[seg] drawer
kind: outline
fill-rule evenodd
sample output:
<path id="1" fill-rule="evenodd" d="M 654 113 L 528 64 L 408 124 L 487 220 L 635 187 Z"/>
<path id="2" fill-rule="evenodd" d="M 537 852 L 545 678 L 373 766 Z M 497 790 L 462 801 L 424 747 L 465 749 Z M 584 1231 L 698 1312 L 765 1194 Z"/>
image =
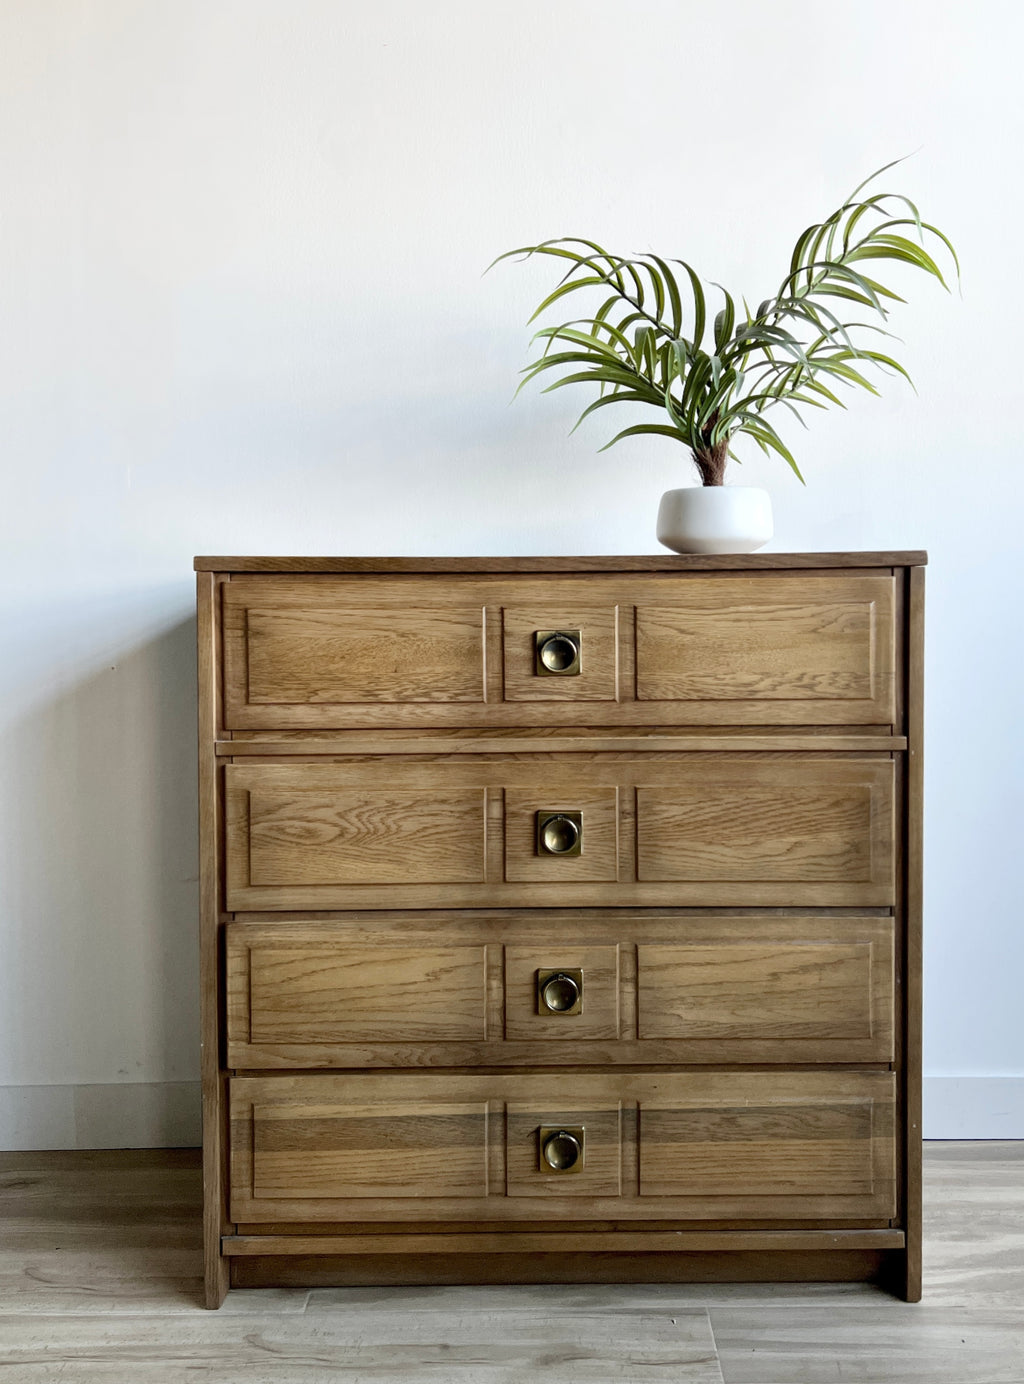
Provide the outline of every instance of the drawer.
<path id="1" fill-rule="evenodd" d="M 520 913 L 359 914 L 340 920 L 249 922 L 228 925 L 226 949 L 228 1065 L 236 1069 L 347 1067 L 666 1064 L 891 1062 L 893 1055 L 894 923 L 884 917 L 736 917 L 558 910 Z"/>
<path id="2" fill-rule="evenodd" d="M 544 725 L 615 725 L 891 725 L 895 714 L 894 577 L 884 571 L 866 574 L 754 573 L 745 576 L 683 572 L 666 576 L 545 578 L 237 576 L 222 586 L 225 726 L 231 729 L 328 729 L 414 726 L 459 727 Z"/>
<path id="3" fill-rule="evenodd" d="M 385 756 L 289 763 L 237 760 L 226 768 L 226 907 L 233 910 L 628 905 L 890 907 L 894 900 L 894 764 L 889 756 L 670 753 L 648 756 L 585 754 Z"/>
<path id="4" fill-rule="evenodd" d="M 894 1075 L 889 1072 L 622 1073 L 480 1076 L 390 1074 L 233 1078 L 230 1082 L 231 1136 L 231 1217 L 236 1223 L 454 1219 L 485 1221 L 533 1219 L 829 1220 L 884 1224 L 895 1212 Z"/>

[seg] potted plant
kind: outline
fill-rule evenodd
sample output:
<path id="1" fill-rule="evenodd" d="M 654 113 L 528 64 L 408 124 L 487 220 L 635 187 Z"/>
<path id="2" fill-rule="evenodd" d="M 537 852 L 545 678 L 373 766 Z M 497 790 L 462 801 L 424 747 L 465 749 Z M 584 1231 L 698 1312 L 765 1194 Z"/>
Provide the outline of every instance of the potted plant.
<path id="1" fill-rule="evenodd" d="M 957 255 L 945 233 L 922 220 L 914 203 L 900 194 L 858 195 L 899 159 L 870 175 L 825 221 L 808 227 L 797 240 L 787 273 L 775 294 L 752 309 L 718 285 L 724 304 L 709 323 L 708 293 L 690 264 L 649 253 L 634 257 L 615 255 L 583 237 L 561 238 L 507 252 L 494 261 L 540 254 L 569 262 L 560 284 L 539 304 L 530 321 L 570 295 L 585 290 L 597 302 L 590 314 L 538 330 L 533 340 L 545 343 L 540 357 L 524 368 L 520 389 L 549 370 L 560 375 L 544 392 L 572 384 L 596 384 L 600 394 L 583 411 L 575 426 L 597 410 L 613 404 L 645 404 L 659 409 L 661 420 L 622 428 L 602 450 L 631 435 L 656 434 L 671 437 L 688 448 L 702 484 L 665 492 L 658 518 L 658 540 L 678 552 L 751 552 L 772 537 L 770 502 L 766 491 L 722 484 L 736 437 L 749 436 L 765 454 L 778 453 L 803 482 L 797 462 L 767 414 L 781 405 L 806 426 L 800 412 L 807 407 L 845 406 L 835 390 L 847 386 L 879 393 L 864 371 L 865 367 L 911 378 L 893 356 L 865 343 L 865 332 L 891 337 L 884 326 L 892 303 L 906 300 L 863 270 L 868 261 L 896 261 L 926 272 L 948 287 L 937 264 L 925 247 L 927 234 L 947 249 L 959 276 Z M 852 304 L 872 321 L 847 321 Z"/>

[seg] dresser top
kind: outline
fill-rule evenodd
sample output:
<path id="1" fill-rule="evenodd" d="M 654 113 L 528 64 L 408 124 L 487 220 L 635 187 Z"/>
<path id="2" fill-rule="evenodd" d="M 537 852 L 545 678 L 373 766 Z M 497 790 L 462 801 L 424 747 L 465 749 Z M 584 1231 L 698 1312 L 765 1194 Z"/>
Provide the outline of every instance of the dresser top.
<path id="1" fill-rule="evenodd" d="M 341 556 L 201 556 L 194 558 L 194 570 L 233 573 L 425 573 L 508 574 L 603 572 L 665 572 L 723 570 L 728 571 L 923 566 L 928 561 L 925 551 L 911 551 L 824 553 L 758 553 L 734 555 L 703 555 L 647 554 L 634 556 L 404 557 Z"/>

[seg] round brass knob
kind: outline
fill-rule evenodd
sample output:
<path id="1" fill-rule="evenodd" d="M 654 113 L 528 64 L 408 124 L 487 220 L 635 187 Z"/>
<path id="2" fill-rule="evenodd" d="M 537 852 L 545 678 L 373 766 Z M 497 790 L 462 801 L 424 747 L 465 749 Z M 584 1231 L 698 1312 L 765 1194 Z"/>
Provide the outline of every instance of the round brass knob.
<path id="1" fill-rule="evenodd" d="M 545 669 L 552 673 L 565 673 L 577 663 L 580 655 L 580 642 L 572 635 L 562 632 L 554 632 L 539 645 L 538 656 Z"/>
<path id="2" fill-rule="evenodd" d="M 570 1170 L 578 1163 L 582 1153 L 582 1142 L 576 1135 L 565 1130 L 557 1130 L 546 1138 L 542 1145 L 542 1156 L 546 1164 L 554 1171 L 562 1172 Z"/>
<path id="3" fill-rule="evenodd" d="M 540 839 L 544 851 L 553 854 L 566 854 L 574 851 L 580 840 L 580 826 L 568 816 L 558 814 L 548 818 L 541 827 Z"/>
<path id="4" fill-rule="evenodd" d="M 581 985 L 571 976 L 564 973 L 557 973 L 548 978 L 541 988 L 541 1001 L 548 1010 L 558 1013 L 563 1013 L 573 1009 L 579 1002 L 581 994 Z"/>

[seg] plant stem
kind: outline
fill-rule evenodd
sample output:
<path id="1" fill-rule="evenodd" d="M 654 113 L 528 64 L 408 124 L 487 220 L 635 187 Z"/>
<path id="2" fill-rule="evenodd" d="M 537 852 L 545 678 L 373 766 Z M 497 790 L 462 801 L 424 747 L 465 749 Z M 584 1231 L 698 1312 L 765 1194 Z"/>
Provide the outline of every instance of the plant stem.
<path id="1" fill-rule="evenodd" d="M 605 271 L 594 260 L 584 260 L 583 266 L 594 270 L 621 298 L 638 312 L 662 334 L 672 340 L 677 339 L 673 333 L 657 318 L 645 310 L 638 299 L 632 297 Z"/>
<path id="2" fill-rule="evenodd" d="M 721 486 L 724 482 L 724 474 L 728 458 L 728 437 L 715 443 L 691 450 L 691 454 L 704 486 Z"/>

